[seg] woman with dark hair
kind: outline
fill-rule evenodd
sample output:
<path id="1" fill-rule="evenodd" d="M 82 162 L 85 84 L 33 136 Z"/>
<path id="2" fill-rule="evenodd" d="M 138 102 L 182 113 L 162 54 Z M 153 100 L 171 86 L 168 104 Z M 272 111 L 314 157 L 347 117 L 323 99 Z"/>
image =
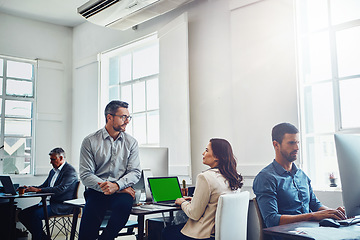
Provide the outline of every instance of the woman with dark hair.
<path id="1" fill-rule="evenodd" d="M 239 191 L 243 184 L 242 181 L 243 179 L 241 175 L 237 173 L 236 167 L 237 163 L 232 151 L 230 143 L 224 139 L 211 139 L 203 154 L 203 164 L 207 165 L 211 168 L 199 174 L 197 178 L 195 191 L 193 197 L 186 197 L 177 199 L 175 203 L 181 206 L 182 209 L 189 218 L 187 222 L 183 224 L 169 226 L 164 229 L 163 234 L 163 239 L 168 240 L 181 240 L 204 239 L 209 239 L 211 234 L 213 234 L 215 230 L 215 217 L 218 199 L 220 195 Z"/>

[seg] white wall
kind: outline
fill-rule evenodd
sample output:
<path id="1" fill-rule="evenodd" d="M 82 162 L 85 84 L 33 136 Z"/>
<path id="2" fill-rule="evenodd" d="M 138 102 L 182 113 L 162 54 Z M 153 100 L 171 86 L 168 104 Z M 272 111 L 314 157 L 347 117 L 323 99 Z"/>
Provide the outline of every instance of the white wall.
<path id="1" fill-rule="evenodd" d="M 68 161 L 72 163 L 71 150 L 71 132 L 72 72 L 72 29 L 42 22 L 29 20 L 0 13 L 0 54 L 10 56 L 41 60 L 39 67 L 39 76 L 41 84 L 36 89 L 36 96 L 38 101 L 38 106 L 35 118 L 37 126 L 36 131 L 36 161 L 39 168 L 37 172 L 43 174 L 48 172 L 51 168 L 48 154 L 51 149 L 59 146 L 63 147 L 68 154 Z M 53 70 L 55 73 L 49 75 Z"/>
<path id="2" fill-rule="evenodd" d="M 249 5 L 233 4 L 231 14 L 231 32 L 236 33 L 231 36 L 232 54 L 232 64 L 233 96 L 236 107 L 234 108 L 233 123 L 235 135 L 234 141 L 240 162 L 240 169 L 251 181 L 253 176 L 274 158 L 274 152 L 271 141 L 271 128 L 279 122 L 289 122 L 298 126 L 297 103 L 296 67 L 293 2 L 288 0 L 264 0 Z"/>

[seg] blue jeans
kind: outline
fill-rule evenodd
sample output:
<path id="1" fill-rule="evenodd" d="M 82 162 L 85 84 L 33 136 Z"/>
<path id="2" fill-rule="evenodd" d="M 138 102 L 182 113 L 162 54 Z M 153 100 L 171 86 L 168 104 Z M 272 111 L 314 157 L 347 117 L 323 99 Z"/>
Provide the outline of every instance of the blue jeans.
<path id="1" fill-rule="evenodd" d="M 101 192 L 96 191 L 92 189 L 87 189 L 84 194 L 86 202 L 81 220 L 79 232 L 79 240 L 93 240 L 97 239 L 102 240 L 108 240 L 116 238 L 119 232 L 126 224 L 128 220 L 132 207 L 133 202 L 133 198 L 130 194 L 124 193 L 115 193 L 111 195 L 106 195 Z M 99 229 L 105 215 L 108 210 L 112 211 L 111 212 L 110 218 L 106 227 L 102 232 L 102 233 L 99 237 Z"/>
<path id="2" fill-rule="evenodd" d="M 45 218 L 44 213 L 43 206 L 35 205 L 22 210 L 18 215 L 18 218 L 23 225 L 29 230 L 32 235 L 32 240 L 37 240 L 48 239 L 46 236 L 45 232 L 43 230 L 42 220 L 46 219 Z M 55 215 L 52 211 L 49 205 L 47 206 L 48 216 L 49 217 Z"/>
<path id="3" fill-rule="evenodd" d="M 162 239 L 165 240 L 195 240 L 195 238 L 193 238 L 186 236 L 180 232 L 183 227 L 184 227 L 185 223 L 181 223 L 183 224 L 173 225 L 171 225 L 164 228 L 162 232 Z M 209 240 L 210 238 L 206 239 L 201 239 L 204 240 Z"/>

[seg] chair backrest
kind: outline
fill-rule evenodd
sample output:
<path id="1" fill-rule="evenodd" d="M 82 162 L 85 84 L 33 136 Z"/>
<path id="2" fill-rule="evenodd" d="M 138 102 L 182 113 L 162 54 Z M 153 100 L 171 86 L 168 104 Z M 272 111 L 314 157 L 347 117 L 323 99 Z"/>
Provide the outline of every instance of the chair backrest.
<path id="1" fill-rule="evenodd" d="M 259 240 L 264 240 L 266 239 L 263 234 L 263 228 L 267 227 L 266 226 L 263 219 L 257 202 L 256 198 L 253 198 L 253 202 L 255 207 L 257 218 L 258 216 L 259 231 L 260 229 L 259 237 L 260 235 Z"/>
<path id="2" fill-rule="evenodd" d="M 250 195 L 248 191 L 238 193 L 221 195 L 219 198 L 217 208 L 215 219 L 215 240 L 246 240 L 247 234 L 247 223 L 248 215 L 249 199 L 249 195 Z"/>
<path id="3" fill-rule="evenodd" d="M 78 197 L 78 193 L 80 185 L 80 181 L 77 181 L 75 184 L 74 182 L 75 186 L 73 194 L 73 199 L 77 199 Z"/>

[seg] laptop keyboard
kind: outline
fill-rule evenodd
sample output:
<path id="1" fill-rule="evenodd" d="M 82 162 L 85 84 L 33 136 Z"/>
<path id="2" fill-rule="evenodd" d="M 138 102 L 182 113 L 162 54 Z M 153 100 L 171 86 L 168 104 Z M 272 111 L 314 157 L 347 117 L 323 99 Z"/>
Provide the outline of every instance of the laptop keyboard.
<path id="1" fill-rule="evenodd" d="M 167 206 L 176 206 L 176 205 L 174 200 L 170 201 L 166 201 L 154 203 L 154 204 L 158 205 Z"/>
<path id="2" fill-rule="evenodd" d="M 155 210 L 168 209 L 169 207 L 170 206 L 165 206 L 150 204 L 143 204 L 145 205 L 141 205 L 137 207 L 133 207 L 133 208 L 150 210 Z"/>
<path id="3" fill-rule="evenodd" d="M 360 223 L 360 217 L 355 217 L 357 218 L 351 218 L 343 220 L 338 220 L 338 224 L 339 223 L 341 224 L 339 225 L 348 226 L 355 224 Z"/>

